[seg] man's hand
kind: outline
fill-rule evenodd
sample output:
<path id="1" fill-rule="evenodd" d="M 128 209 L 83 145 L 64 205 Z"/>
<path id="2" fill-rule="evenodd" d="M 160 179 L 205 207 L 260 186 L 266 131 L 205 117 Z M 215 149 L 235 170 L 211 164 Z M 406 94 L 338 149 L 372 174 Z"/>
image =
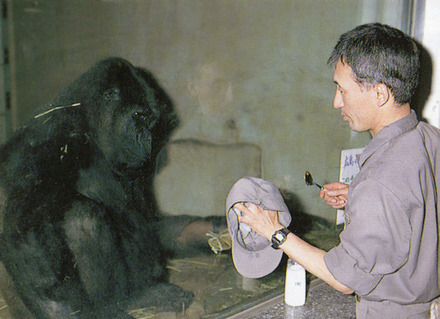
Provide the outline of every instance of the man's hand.
<path id="1" fill-rule="evenodd" d="M 278 211 L 265 210 L 258 206 L 251 203 L 247 203 L 246 206 L 240 203 L 233 205 L 242 212 L 242 215 L 238 217 L 240 222 L 242 222 L 248 225 L 256 232 L 265 237 L 270 241 L 272 235 L 275 231 L 280 229 L 284 227 L 279 221 Z"/>
<path id="2" fill-rule="evenodd" d="M 324 185 L 322 190 L 320 192 L 320 198 L 323 198 L 327 204 L 334 208 L 339 209 L 343 208 L 347 204 L 347 200 L 349 185 L 342 183 L 338 182 L 334 182 L 329 184 Z"/>

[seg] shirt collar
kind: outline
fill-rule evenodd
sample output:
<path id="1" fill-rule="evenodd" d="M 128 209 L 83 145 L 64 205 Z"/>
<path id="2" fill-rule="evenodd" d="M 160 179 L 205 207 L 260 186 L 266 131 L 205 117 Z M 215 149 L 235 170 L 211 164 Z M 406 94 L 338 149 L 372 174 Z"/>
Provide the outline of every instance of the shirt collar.
<path id="1" fill-rule="evenodd" d="M 385 127 L 376 134 L 373 139 L 369 142 L 364 151 L 361 155 L 359 161 L 359 165 L 363 166 L 367 159 L 378 149 L 383 145 L 388 142 L 392 139 L 407 132 L 408 131 L 413 129 L 417 126 L 418 122 L 417 116 L 414 110 L 411 110 L 411 113 L 405 117 L 392 123 L 388 126 Z"/>

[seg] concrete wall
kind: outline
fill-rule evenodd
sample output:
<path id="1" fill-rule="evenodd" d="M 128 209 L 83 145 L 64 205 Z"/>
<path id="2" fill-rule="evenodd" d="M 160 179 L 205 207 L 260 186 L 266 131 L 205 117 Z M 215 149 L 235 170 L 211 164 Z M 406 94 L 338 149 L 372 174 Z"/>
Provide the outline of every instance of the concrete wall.
<path id="1" fill-rule="evenodd" d="M 317 181 L 323 183 L 337 180 L 339 175 L 340 150 L 348 148 L 362 147 L 369 141 L 367 134 L 352 134 L 338 112 L 331 107 L 335 88 L 332 79 L 332 69 L 326 65 L 327 59 L 340 34 L 365 21 L 365 6 L 362 1 L 342 0 L 164 0 L 125 1 L 111 0 L 41 1 L 15 0 L 10 2 L 11 10 L 13 104 L 14 108 L 13 119 L 15 127 L 22 125 L 32 109 L 50 101 L 52 97 L 98 59 L 109 56 L 121 56 L 140 66 L 150 69 L 173 99 L 183 122 L 172 139 L 194 138 L 216 143 L 232 143 L 247 142 L 258 146 L 261 150 L 262 177 L 293 193 L 305 211 L 331 220 L 335 219 L 335 210 L 327 207 L 318 197 L 318 189 L 305 186 L 303 178 L 305 170 L 309 170 Z M 199 183 L 197 174 L 191 183 Z M 213 176 L 213 183 L 223 176 Z M 393 1 L 400 7 L 402 1 Z"/>

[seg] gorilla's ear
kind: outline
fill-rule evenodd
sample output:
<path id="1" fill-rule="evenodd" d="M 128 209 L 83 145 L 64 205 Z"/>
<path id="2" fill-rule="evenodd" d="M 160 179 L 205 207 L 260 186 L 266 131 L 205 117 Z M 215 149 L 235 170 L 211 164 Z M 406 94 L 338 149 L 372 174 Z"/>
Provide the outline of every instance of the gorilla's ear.
<path id="1" fill-rule="evenodd" d="M 103 94 L 104 99 L 108 101 L 115 101 L 120 100 L 120 92 L 119 88 L 115 87 L 113 88 L 111 88 L 105 91 Z"/>

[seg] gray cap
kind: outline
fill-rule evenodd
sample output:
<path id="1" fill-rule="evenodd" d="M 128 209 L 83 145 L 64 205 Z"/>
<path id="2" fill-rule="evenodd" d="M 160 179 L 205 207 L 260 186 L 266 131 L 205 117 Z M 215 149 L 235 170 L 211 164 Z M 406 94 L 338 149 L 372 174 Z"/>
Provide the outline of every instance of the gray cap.
<path id="1" fill-rule="evenodd" d="M 267 210 L 274 210 L 279 212 L 280 223 L 286 227 L 291 223 L 291 216 L 278 188 L 272 183 L 262 179 L 254 177 L 243 177 L 234 184 L 229 193 L 226 202 L 226 212 L 229 232 L 232 239 L 232 256 L 235 267 L 240 274 L 248 278 L 259 278 L 265 276 L 274 271 L 279 264 L 283 254 L 283 250 L 277 250 L 271 247 L 271 242 L 251 229 L 247 224 L 239 223 L 237 214 L 242 213 L 237 210 L 232 208 L 236 203 L 253 203 Z"/>

